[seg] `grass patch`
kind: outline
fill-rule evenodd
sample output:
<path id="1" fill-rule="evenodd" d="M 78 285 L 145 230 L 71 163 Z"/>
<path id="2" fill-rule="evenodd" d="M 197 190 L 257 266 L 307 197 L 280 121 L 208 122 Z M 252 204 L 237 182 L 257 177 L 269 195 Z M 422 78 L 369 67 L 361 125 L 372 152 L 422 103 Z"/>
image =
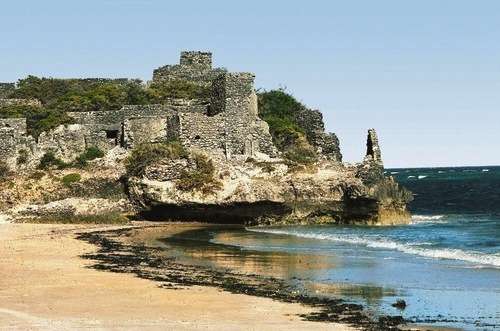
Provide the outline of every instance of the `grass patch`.
<path id="1" fill-rule="evenodd" d="M 62 183 L 66 186 L 70 186 L 74 183 L 76 183 L 80 181 L 81 179 L 81 175 L 77 173 L 72 173 L 65 175 L 62 179 Z"/>

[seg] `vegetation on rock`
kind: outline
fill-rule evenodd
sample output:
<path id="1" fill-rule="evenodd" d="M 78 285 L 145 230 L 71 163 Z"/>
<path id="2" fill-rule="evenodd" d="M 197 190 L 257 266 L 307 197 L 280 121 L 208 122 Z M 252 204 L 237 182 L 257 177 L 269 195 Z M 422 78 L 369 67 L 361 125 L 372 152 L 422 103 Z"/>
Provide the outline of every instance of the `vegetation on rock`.
<path id="1" fill-rule="evenodd" d="M 28 135 L 35 137 L 37 137 L 43 132 L 53 129 L 62 124 L 71 124 L 75 122 L 74 119 L 64 112 L 57 109 L 50 109 L 42 105 L 21 105 L 0 106 L 0 118 L 26 118 L 27 130 Z"/>
<path id="2" fill-rule="evenodd" d="M 171 161 L 176 159 L 185 158 L 188 156 L 188 152 L 179 141 L 169 140 L 162 143 L 150 144 L 152 143 L 141 144 L 135 147 L 132 151 L 131 155 L 125 160 L 125 164 L 128 174 L 135 176 L 140 176 L 144 175 L 146 168 L 163 160 Z"/>
<path id="3" fill-rule="evenodd" d="M 211 95 L 211 85 L 198 85 L 178 78 L 177 80 L 157 82 L 150 85 L 147 92 L 150 103 L 165 103 L 165 101 L 172 98 L 177 99 L 190 99 L 209 98 Z"/>
<path id="4" fill-rule="evenodd" d="M 259 116 L 268 123 L 271 136 L 273 137 L 273 141 L 279 150 L 283 152 L 283 156 L 293 165 L 306 165 L 314 163 L 318 158 L 314 149 L 308 142 L 305 135 L 304 130 L 300 127 L 295 119 L 298 113 L 306 107 L 298 101 L 291 95 L 287 93 L 281 88 L 277 90 L 266 91 L 258 93 L 258 102 Z"/>
<path id="5" fill-rule="evenodd" d="M 16 159 L 18 165 L 25 164 L 28 162 L 28 153 L 26 149 L 22 149 L 18 151 L 18 155 L 17 160 Z"/>
<path id="6" fill-rule="evenodd" d="M 38 166 L 38 169 L 45 170 L 47 170 L 52 167 L 56 167 L 58 169 L 62 169 L 68 166 L 68 164 L 67 164 L 58 158 L 57 158 L 53 152 L 46 152 L 42 157 Z"/>
<path id="7" fill-rule="evenodd" d="M 391 202 L 404 203 L 406 204 L 411 202 L 413 199 L 413 195 L 411 191 L 405 188 L 399 188 L 399 184 L 390 179 L 386 179 L 377 185 L 374 194 L 375 198 L 383 204 L 390 204 Z"/>
<path id="8" fill-rule="evenodd" d="M 81 179 L 81 175 L 77 173 L 72 173 L 65 175 L 62 179 L 62 183 L 66 186 L 70 186 L 71 184 L 79 182 Z"/>
<path id="9" fill-rule="evenodd" d="M 212 194 L 222 187 L 222 183 L 214 177 L 215 169 L 212 160 L 201 154 L 193 154 L 192 157 L 196 165 L 195 171 L 183 170 L 179 181 L 176 186 L 180 191 L 199 191 L 205 194 Z"/>
<path id="10" fill-rule="evenodd" d="M 77 156 L 75 161 L 76 165 L 83 167 L 87 165 L 88 161 L 103 157 L 105 154 L 102 150 L 97 147 L 93 146 L 86 148 L 84 152 Z"/>

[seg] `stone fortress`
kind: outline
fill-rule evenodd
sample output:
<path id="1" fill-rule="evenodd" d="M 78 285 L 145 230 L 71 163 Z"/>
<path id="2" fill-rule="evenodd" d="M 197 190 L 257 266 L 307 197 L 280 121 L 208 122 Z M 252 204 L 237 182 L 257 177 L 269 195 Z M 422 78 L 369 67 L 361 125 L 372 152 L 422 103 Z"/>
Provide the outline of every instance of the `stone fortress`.
<path id="1" fill-rule="evenodd" d="M 106 152 L 118 146 L 129 150 L 139 143 L 163 141 L 168 138 L 180 140 L 186 147 L 218 159 L 235 160 L 250 156 L 268 158 L 278 156 L 278 152 L 272 141 L 267 123 L 258 118 L 257 97 L 254 88 L 254 75 L 250 73 L 233 73 L 224 68 L 212 68 L 212 54 L 208 52 L 188 51 L 181 52 L 180 65 L 166 65 L 153 71 L 153 82 L 157 82 L 182 79 L 200 85 L 211 84 L 211 97 L 206 99 L 187 100 L 183 99 L 172 99 L 168 104 L 156 105 L 126 105 L 121 110 L 68 113 L 75 119 L 76 124 L 63 125 L 49 132 L 44 132 L 36 139 L 26 134 L 26 119 L 0 119 L 0 158 L 14 170 L 20 151 L 27 153 L 29 161 L 27 167 L 34 167 L 45 152 L 52 152 L 63 161 L 70 162 L 87 147 L 96 146 Z M 332 133 L 325 133 L 322 115 L 319 111 L 304 108 L 296 119 L 306 131 L 307 139 L 320 155 L 331 160 L 341 162 L 342 158 L 337 137 Z M 2 83 L 0 87 L 0 105 L 15 104 L 36 104 L 38 100 L 2 99 L 6 91 L 15 87 L 14 83 Z"/>

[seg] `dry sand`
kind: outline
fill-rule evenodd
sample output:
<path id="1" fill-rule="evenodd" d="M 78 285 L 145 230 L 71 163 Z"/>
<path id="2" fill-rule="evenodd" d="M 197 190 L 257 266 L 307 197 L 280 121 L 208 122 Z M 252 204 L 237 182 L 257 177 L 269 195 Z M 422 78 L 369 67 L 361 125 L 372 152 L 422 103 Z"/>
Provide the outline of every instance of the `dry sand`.
<path id="1" fill-rule="evenodd" d="M 98 226 L 78 225 L 0 224 L 0 330 L 285 330 L 354 330 L 344 325 L 302 321 L 298 315 L 312 310 L 298 304 L 287 304 L 268 299 L 228 293 L 209 287 L 187 287 L 179 290 L 160 288 L 156 282 L 138 278 L 133 275 L 98 271 L 87 267 L 91 261 L 85 260 L 78 256 L 96 251 L 96 247 L 75 239 L 76 233 L 99 228 Z"/>

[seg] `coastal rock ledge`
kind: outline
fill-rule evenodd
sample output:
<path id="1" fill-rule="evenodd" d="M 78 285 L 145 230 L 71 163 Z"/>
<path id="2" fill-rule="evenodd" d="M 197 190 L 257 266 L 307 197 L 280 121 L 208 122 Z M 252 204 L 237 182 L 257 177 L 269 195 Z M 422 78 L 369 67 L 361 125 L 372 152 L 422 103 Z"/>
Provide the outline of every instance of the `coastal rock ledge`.
<path id="1" fill-rule="evenodd" d="M 184 192 L 176 187 L 175 180 L 164 180 L 174 177 L 171 167 L 153 166 L 147 169 L 144 176 L 127 178 L 127 192 L 130 198 L 138 207 L 140 217 L 149 220 L 173 220 L 244 224 L 249 225 L 357 224 L 364 225 L 385 225 L 406 224 L 412 219 L 406 207 L 412 198 L 411 192 L 399 187 L 392 177 L 385 177 L 377 136 L 374 130 L 369 130 L 367 142 L 367 154 L 363 162 L 354 164 L 324 160 L 307 169 L 292 171 L 280 158 L 265 161 L 248 158 L 237 164 L 230 164 L 223 162 L 215 162 L 216 176 L 219 180 L 220 189 L 208 194 L 201 192 Z"/>

